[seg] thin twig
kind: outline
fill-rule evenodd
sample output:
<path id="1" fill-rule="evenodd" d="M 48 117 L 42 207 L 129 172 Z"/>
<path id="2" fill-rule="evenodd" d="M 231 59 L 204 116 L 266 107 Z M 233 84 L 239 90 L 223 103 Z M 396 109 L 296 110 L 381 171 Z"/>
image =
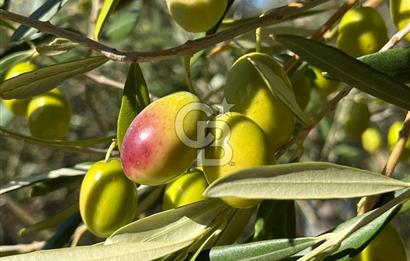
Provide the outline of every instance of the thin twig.
<path id="1" fill-rule="evenodd" d="M 273 9 L 262 16 L 240 24 L 236 26 L 208 36 L 187 42 L 179 46 L 172 48 L 159 51 L 149 52 L 122 52 L 77 33 L 66 30 L 53 25 L 49 22 L 45 22 L 39 21 L 4 10 L 0 9 L 0 19 L 4 19 L 23 24 L 27 26 L 33 27 L 44 33 L 68 39 L 90 48 L 101 53 L 111 60 L 126 62 L 132 61 L 137 62 L 156 62 L 171 59 L 182 56 L 192 55 L 201 50 L 224 41 L 229 40 L 244 33 L 255 30 L 259 27 L 264 26 L 271 25 L 278 21 L 282 20 L 299 12 L 316 6 L 330 0 L 306 0 L 297 4 L 291 4 Z"/>
<path id="2" fill-rule="evenodd" d="M 89 72 L 84 74 L 85 77 L 97 83 L 102 84 L 116 88 L 121 89 L 125 88 L 124 87 L 124 83 L 113 80 L 105 76 L 101 75 L 97 75 L 91 72 Z"/>
<path id="3" fill-rule="evenodd" d="M 398 44 L 406 35 L 410 33 L 410 23 L 408 23 L 403 29 L 399 31 L 388 41 L 386 45 L 384 45 L 382 49 L 379 51 L 385 51 L 392 48 Z"/>

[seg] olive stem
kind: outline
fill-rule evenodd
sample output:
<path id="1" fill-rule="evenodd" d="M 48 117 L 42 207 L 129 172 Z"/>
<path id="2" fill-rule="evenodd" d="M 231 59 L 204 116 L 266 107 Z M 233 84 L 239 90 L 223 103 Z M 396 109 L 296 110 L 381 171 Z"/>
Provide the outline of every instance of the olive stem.
<path id="1" fill-rule="evenodd" d="M 256 30 L 255 34 L 256 38 L 256 52 L 261 52 L 261 48 L 262 36 L 262 27 L 258 27 Z"/>
<path id="2" fill-rule="evenodd" d="M 189 92 L 197 96 L 195 91 L 193 87 L 191 76 L 191 55 L 188 55 L 184 57 L 184 62 L 185 74 L 185 78 Z"/>
<path id="3" fill-rule="evenodd" d="M 89 48 L 99 52 L 104 55 L 109 59 L 121 62 L 127 62 L 131 61 L 138 62 L 155 62 L 172 59 L 182 56 L 191 55 L 201 50 L 243 34 L 255 30 L 259 27 L 264 26 L 271 25 L 288 17 L 331 0 L 304 0 L 292 5 L 287 5 L 272 9 L 263 16 L 250 20 L 220 32 L 196 39 L 175 47 L 158 51 L 140 52 L 123 52 L 86 37 L 80 34 L 63 29 L 53 25 L 49 22 L 40 21 L 1 9 L 0 10 L 0 19 L 4 19 L 26 25 L 35 28 L 44 33 L 49 34 L 71 40 Z"/>
<path id="4" fill-rule="evenodd" d="M 117 143 L 116 139 L 113 139 L 111 144 L 107 150 L 104 161 L 107 162 L 108 162 L 110 158 L 113 151 L 117 145 Z"/>

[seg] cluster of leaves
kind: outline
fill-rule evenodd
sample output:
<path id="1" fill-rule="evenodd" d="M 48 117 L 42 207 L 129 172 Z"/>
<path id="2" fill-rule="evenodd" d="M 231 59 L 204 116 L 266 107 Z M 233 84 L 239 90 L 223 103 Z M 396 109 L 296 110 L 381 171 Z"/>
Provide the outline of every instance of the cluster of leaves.
<path id="1" fill-rule="evenodd" d="M 14 256 L 9 259 L 47 259 L 52 260 L 75 259 L 98 259 L 102 258 L 148 260 L 157 259 L 172 260 L 195 259 L 200 256 L 209 256 L 213 260 L 280 260 L 286 258 L 312 257 L 309 252 L 329 260 L 347 260 L 365 247 L 369 242 L 399 211 L 403 202 L 409 198 L 409 183 L 361 169 L 323 162 L 305 162 L 284 164 L 247 169 L 211 184 L 205 194 L 212 199 L 230 196 L 262 199 L 269 203 L 266 208 L 260 207 L 257 216 L 257 220 L 271 221 L 273 211 L 285 215 L 274 224 L 264 225 L 260 229 L 269 235 L 254 238 L 267 240 L 228 246 L 215 246 L 232 241 L 233 227 L 241 220 L 249 220 L 254 211 L 232 209 L 217 200 L 211 199 L 179 208 L 158 213 L 142 218 L 120 229 L 100 244 L 36 252 L 22 256 Z M 355 59 L 334 48 L 300 36 L 274 34 L 275 41 L 298 55 L 304 60 L 327 72 L 331 76 L 363 92 L 406 110 L 410 110 L 410 89 L 402 82 L 409 82 L 409 65 L 410 49 L 406 47 L 396 48 L 392 50 Z M 25 26 L 20 26 L 11 37 L 12 41 L 29 38 L 37 48 L 4 55 L 0 63 L 0 77 L 12 65 L 33 55 L 48 56 L 54 63 L 4 82 L 0 86 L 0 97 L 5 98 L 27 98 L 51 89 L 68 79 L 86 73 L 103 65 L 114 67 L 117 62 L 108 63 L 109 57 L 96 54 L 78 44 L 65 39 L 55 39 L 46 45 L 42 44 L 43 36 Z M 289 212 L 283 211 L 294 206 L 294 200 L 329 199 L 344 199 L 383 194 L 391 200 L 384 205 L 379 205 L 372 211 L 346 221 L 321 236 L 295 238 L 294 209 Z M 156 66 L 166 66 L 167 61 L 159 65 L 151 64 L 141 68 L 137 63 L 130 63 L 119 111 L 116 136 L 120 145 L 124 134 L 130 122 L 150 101 L 149 94 L 160 96 L 180 89 L 181 82 L 175 81 L 170 89 L 150 87 L 155 84 L 155 74 L 148 77 L 144 71 L 155 71 Z M 129 1 L 110 1 L 106 0 L 101 10 L 92 35 L 94 39 L 103 39 L 120 48 L 134 47 L 141 48 L 138 44 L 121 43 L 131 32 L 138 20 L 141 11 L 131 8 Z M 80 181 L 90 164 L 80 164 L 70 168 L 63 168 L 40 175 L 20 178 L 0 187 L 0 195 L 31 186 L 32 195 L 47 193 L 74 181 Z M 80 221 L 77 211 L 78 207 L 75 203 L 65 211 L 22 231 L 22 236 L 48 228 L 56 228 L 56 231 L 43 248 L 57 248 L 66 245 Z M 276 79 L 263 64 L 253 62 L 255 67 L 272 91 L 295 115 L 303 127 L 308 126 L 310 119 L 298 106 L 294 96 L 283 86 L 275 84 Z M 2 133 L 42 145 L 75 150 L 106 142 L 113 137 L 76 141 L 47 141 L 35 139 L 3 129 Z M 48 0 L 30 16 L 34 19 L 48 20 L 70 1 Z M 267 230 L 284 223 L 284 219 L 289 219 L 288 229 L 279 235 Z M 139 187 L 143 200 L 152 201 L 153 189 L 145 187 Z M 190 65 L 197 63 L 207 64 L 202 50 L 192 58 Z M 299 14 L 307 16 L 314 15 L 317 11 Z M 160 71 L 169 78 L 169 70 Z M 273 27 L 273 34 L 281 30 L 277 27 Z M 307 32 L 300 30 L 299 34 L 306 36 Z M 125 13 L 120 15 L 115 10 L 121 10 Z M 244 229 L 243 237 L 249 238 Z M 247 42 L 246 36 L 239 41 Z M 155 3 L 143 3 L 149 6 Z M 180 68 L 181 75 L 185 72 Z"/>

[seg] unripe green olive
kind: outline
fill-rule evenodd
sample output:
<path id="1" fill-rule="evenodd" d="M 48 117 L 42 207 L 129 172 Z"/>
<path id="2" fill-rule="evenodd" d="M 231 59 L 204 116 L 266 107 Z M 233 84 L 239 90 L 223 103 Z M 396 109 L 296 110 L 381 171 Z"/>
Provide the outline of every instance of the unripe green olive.
<path id="1" fill-rule="evenodd" d="M 310 67 L 313 71 L 315 76 L 313 80 L 314 86 L 317 93 L 322 96 L 327 96 L 332 93 L 336 91 L 339 87 L 340 86 L 340 82 L 333 80 L 328 79 L 324 77 L 321 70 L 315 67 Z"/>
<path id="2" fill-rule="evenodd" d="M 189 32 L 203 32 L 207 31 L 217 24 L 217 23 L 222 17 L 228 4 L 228 0 L 167 0 L 167 5 L 171 15 L 180 26 Z"/>
<path id="3" fill-rule="evenodd" d="M 399 139 L 399 133 L 403 126 L 403 122 L 399 121 L 397 121 L 393 123 L 389 129 L 388 134 L 388 145 L 391 151 L 394 147 Z M 401 155 L 400 160 L 405 160 L 409 158 L 410 154 L 410 139 L 408 139 L 406 143 L 405 147 Z"/>
<path id="4" fill-rule="evenodd" d="M 387 31 L 383 18 L 376 9 L 369 7 L 361 7 L 359 8 L 351 9 L 343 16 L 339 24 L 338 31 L 337 45 L 344 52 L 354 57 L 357 57 L 379 51 L 388 40 Z"/>
<path id="5" fill-rule="evenodd" d="M 163 209 L 166 210 L 179 207 L 196 202 L 201 201 L 207 199 L 202 195 L 208 185 L 203 172 L 197 168 L 192 171 L 184 174 L 179 177 L 175 180 L 168 184 L 166 188 L 164 193 L 163 204 Z"/>
<path id="6" fill-rule="evenodd" d="M 406 0 L 390 0 L 390 13 L 393 21 L 396 26 L 399 30 L 401 30 L 407 25 L 410 23 L 410 1 Z M 410 42 L 410 34 L 407 34 L 405 39 Z"/>
<path id="7" fill-rule="evenodd" d="M 257 123 L 266 134 L 270 146 L 273 151 L 286 143 L 291 136 L 294 128 L 295 118 L 292 112 L 276 97 L 272 93 L 253 65 L 248 59 L 250 58 L 262 62 L 271 69 L 273 73 L 283 81 L 290 90 L 292 90 L 290 81 L 285 72 L 277 62 L 267 54 L 259 53 L 251 53 L 242 56 L 234 63 L 227 77 L 226 84 L 224 91 L 224 95 L 228 102 L 234 105 L 232 111 L 242 113 Z"/>
<path id="8" fill-rule="evenodd" d="M 360 140 L 363 133 L 368 127 L 370 122 L 370 112 L 367 104 L 363 102 L 352 102 L 349 105 L 346 115 L 347 115 L 346 120 L 343 124 L 343 126 L 346 138 L 353 140 Z"/>
<path id="9" fill-rule="evenodd" d="M 215 125 L 210 127 L 211 131 L 215 139 L 213 143 L 205 149 L 205 158 L 209 161 L 203 166 L 205 174 L 209 184 L 220 178 L 224 177 L 243 169 L 267 164 L 269 159 L 269 149 L 266 142 L 266 137 L 263 131 L 254 121 L 242 114 L 235 112 L 219 115 L 211 122 Z M 247 208 L 255 206 L 259 202 L 258 200 L 240 199 L 232 197 L 227 197 L 223 199 L 227 204 L 237 208 Z M 214 159 L 214 162 L 210 162 L 209 159 Z"/>
<path id="10" fill-rule="evenodd" d="M 202 106 L 196 96 L 188 92 L 177 92 L 161 98 L 148 105 L 144 110 L 139 113 L 130 125 L 124 137 L 121 153 L 121 160 L 124 171 L 128 178 L 137 183 L 147 185 L 154 185 L 165 184 L 172 180 L 188 169 L 192 164 L 196 157 L 197 151 L 195 144 L 191 145 L 189 141 L 198 141 L 197 144 L 201 144 L 202 140 L 198 140 L 198 121 L 205 121 L 206 115 L 201 110 Z"/>
<path id="11" fill-rule="evenodd" d="M 10 99 L 8 100 L 3 100 L 3 102 L 4 106 L 10 110 L 14 115 L 21 116 L 26 116 L 28 104 L 30 100 L 31 99 Z M 5 80 L 7 80 L 14 77 L 27 72 L 33 71 L 37 68 L 36 67 L 35 65 L 29 62 L 23 62 L 15 65 L 8 71 L 5 77 Z"/>
<path id="12" fill-rule="evenodd" d="M 382 147 L 383 143 L 382 136 L 379 130 L 375 128 L 367 128 L 363 133 L 361 137 L 362 146 L 366 151 L 370 153 L 374 153 L 378 151 Z"/>
<path id="13" fill-rule="evenodd" d="M 80 193 L 80 201 L 79 205 L 82 218 L 85 224 L 90 231 L 97 236 L 102 237 L 107 237 L 121 227 L 133 221 L 135 217 L 137 209 L 137 192 L 135 184 L 128 180 L 125 176 L 122 170 L 120 161 L 117 159 L 113 159 L 106 162 L 104 161 L 95 162 L 87 172 L 82 183 Z"/>
<path id="14" fill-rule="evenodd" d="M 32 98 L 28 106 L 28 126 L 33 137 L 44 139 L 62 140 L 68 131 L 70 125 L 71 109 L 60 90 L 56 88 L 50 91 Z"/>
<path id="15" fill-rule="evenodd" d="M 407 259 L 406 249 L 404 243 L 401 238 L 399 233 L 395 229 L 392 225 L 388 224 L 383 229 L 370 243 L 367 247 L 352 259 L 354 261 L 380 261 L 387 260 L 402 261 L 406 261 Z"/>

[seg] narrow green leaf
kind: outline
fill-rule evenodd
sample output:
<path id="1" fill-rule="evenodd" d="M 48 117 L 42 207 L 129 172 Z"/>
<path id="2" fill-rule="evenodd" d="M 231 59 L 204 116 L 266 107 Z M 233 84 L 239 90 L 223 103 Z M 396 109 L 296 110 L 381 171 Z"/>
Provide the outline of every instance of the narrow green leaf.
<path id="1" fill-rule="evenodd" d="M 106 26 L 106 28 L 101 36 L 105 39 L 107 39 L 111 42 L 120 42 L 124 40 L 129 38 L 137 26 L 139 19 L 141 13 L 139 9 L 133 9 L 128 10 L 122 10 L 120 14 L 117 14 L 110 24 Z"/>
<path id="2" fill-rule="evenodd" d="M 31 176 L 11 181 L 9 183 L 0 186 L 0 195 L 26 187 L 31 186 L 37 183 L 45 180 L 56 179 L 71 177 L 79 176 L 83 176 L 88 169 L 92 163 L 82 163 L 78 164 L 71 168 L 64 168 L 44 173 L 39 175 Z"/>
<path id="3" fill-rule="evenodd" d="M 362 62 L 367 64 L 377 70 L 389 75 L 394 78 L 400 81 L 408 83 L 410 82 L 410 47 L 404 47 L 400 48 L 395 48 L 382 52 L 367 55 L 357 58 Z"/>
<path id="4" fill-rule="evenodd" d="M 6 99 L 12 99 L 19 98 L 17 99 L 27 98 L 46 92 L 54 88 L 66 79 L 89 71 L 98 67 L 105 63 L 108 59 L 103 56 L 96 56 L 65 63 L 44 67 L 28 73 L 21 74 L 6 81 L 0 84 L 0 97 Z"/>
<path id="5" fill-rule="evenodd" d="M 47 0 L 46 2 L 33 12 L 30 16 L 30 18 L 37 20 L 46 21 L 50 20 L 55 14 L 59 12 L 64 5 L 69 1 L 67 0 Z M 21 39 L 29 36 L 36 32 L 37 32 L 37 30 L 24 25 L 21 25 L 21 26 L 17 28 L 13 35 L 11 37 L 11 41 L 18 41 Z"/>
<path id="6" fill-rule="evenodd" d="M 95 26 L 94 31 L 94 39 L 98 41 L 103 27 L 110 14 L 116 7 L 119 2 L 119 0 L 105 0 L 103 5 L 98 16 Z"/>
<path id="7" fill-rule="evenodd" d="M 12 66 L 29 58 L 34 53 L 33 50 L 24 50 L 26 51 L 22 51 L 11 54 L 7 56 L 0 60 L 0 80 L 3 80 L 7 72 Z"/>
<path id="8" fill-rule="evenodd" d="M 306 38 L 290 35 L 276 35 L 275 39 L 297 54 L 303 59 L 324 71 L 326 71 L 335 78 L 376 97 L 410 111 L 410 88 L 388 75 L 383 73 L 348 55 L 336 48 Z"/>
<path id="9" fill-rule="evenodd" d="M 303 125 L 308 125 L 308 120 L 307 116 L 300 107 L 297 102 L 294 94 L 291 88 L 288 87 L 285 82 L 271 70 L 268 65 L 264 64 L 264 62 L 260 59 L 253 59 L 250 57 L 248 57 L 249 62 L 251 62 L 259 74 L 271 91 L 274 96 L 278 97 L 281 102 L 290 110 Z"/>
<path id="10" fill-rule="evenodd" d="M 326 258 L 324 259 L 328 261 L 332 260 L 345 261 L 351 260 L 350 257 L 359 253 L 379 231 L 399 212 L 400 206 L 396 206 L 380 216 L 374 220 L 370 223 L 364 226 L 355 232 L 343 241 L 339 249 L 334 253 Z M 363 215 L 355 217 L 337 226 L 333 231 L 337 232 L 345 229 L 352 226 L 372 213 L 374 210 Z"/>
<path id="11" fill-rule="evenodd" d="M 192 241 L 187 241 L 185 242 L 140 242 L 134 243 L 124 242 L 120 244 L 107 245 L 85 246 L 74 247 L 51 250 L 36 251 L 28 254 L 9 256 L 8 255 L 7 260 L 14 261 L 36 261 L 40 260 L 45 261 L 53 261 L 57 260 L 62 261 L 91 261 L 108 260 L 125 261 L 132 260 L 145 261 L 154 260 L 175 252 L 175 249 L 182 249 L 188 246 Z"/>
<path id="12" fill-rule="evenodd" d="M 149 94 L 146 83 L 139 65 L 136 63 L 132 63 L 129 70 L 126 82 L 124 87 L 122 101 L 117 123 L 117 136 L 118 148 L 121 149 L 122 143 L 123 138 L 129 126 L 137 114 L 145 108 L 150 102 Z"/>
<path id="13" fill-rule="evenodd" d="M 254 228 L 255 228 L 254 236 L 253 241 L 258 241 L 271 239 L 286 238 L 294 238 L 296 235 L 296 227 L 295 206 L 295 202 L 291 200 L 264 200 L 259 206 Z"/>
<path id="14" fill-rule="evenodd" d="M 409 187 L 409 184 L 380 174 L 360 169 L 334 164 L 322 162 L 308 162 L 304 163 L 296 163 L 257 167 L 242 170 L 220 179 L 211 184 L 204 193 L 208 197 L 222 197 L 233 196 L 241 198 L 256 199 L 318 199 L 349 198 L 360 197 L 398 190 Z"/>
<path id="15" fill-rule="evenodd" d="M 81 216 L 79 212 L 77 212 L 67 218 L 63 223 L 59 225 L 56 231 L 51 238 L 48 239 L 43 247 L 43 249 L 49 249 L 60 248 L 67 244 L 71 238 L 76 228 L 81 224 L 82 220 Z"/>
<path id="16" fill-rule="evenodd" d="M 249 261 L 253 260 L 264 261 L 262 260 L 271 261 L 280 260 L 293 255 L 317 243 L 316 238 L 297 238 L 295 239 L 282 239 L 262 241 L 244 244 L 227 246 L 217 247 L 212 248 L 210 252 L 210 261 Z"/>
<path id="17" fill-rule="evenodd" d="M 47 218 L 41 221 L 24 228 L 19 231 L 19 235 L 22 237 L 29 235 L 42 230 L 55 227 L 61 223 L 70 216 L 79 211 L 79 207 L 78 203 L 76 203 L 59 212 L 54 215 Z"/>
<path id="18" fill-rule="evenodd" d="M 125 226 L 113 233 L 105 242 L 106 245 L 128 242 L 150 242 L 148 241 L 167 243 L 185 242 L 190 239 L 192 243 L 205 232 L 207 227 L 214 222 L 217 217 L 231 209 L 220 201 L 210 200 L 206 200 L 178 208 L 158 213 L 136 221 Z"/>

